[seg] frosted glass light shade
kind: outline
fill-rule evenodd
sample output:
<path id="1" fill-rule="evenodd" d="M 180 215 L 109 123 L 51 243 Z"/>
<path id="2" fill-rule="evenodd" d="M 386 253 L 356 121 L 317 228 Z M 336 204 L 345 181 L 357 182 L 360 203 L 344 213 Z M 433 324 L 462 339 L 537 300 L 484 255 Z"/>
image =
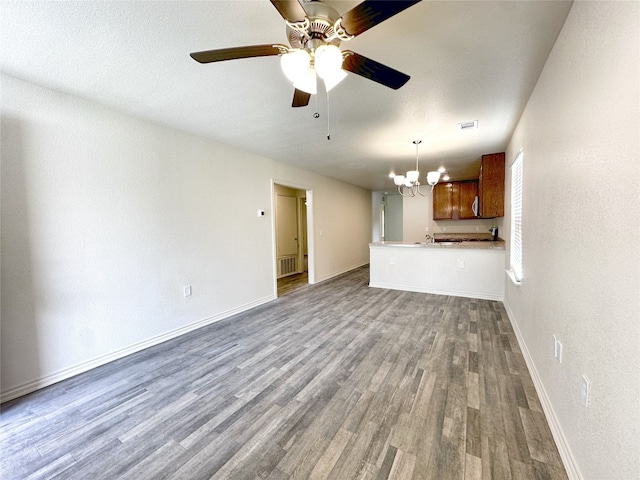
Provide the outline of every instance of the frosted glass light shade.
<path id="1" fill-rule="evenodd" d="M 308 67 L 298 78 L 293 84 L 296 89 L 312 94 L 317 94 L 317 83 L 316 74 L 313 69 Z"/>
<path id="2" fill-rule="evenodd" d="M 417 181 L 419 178 L 419 171 L 415 170 L 416 171 L 408 171 L 406 174 L 407 180 L 413 183 Z"/>
<path id="3" fill-rule="evenodd" d="M 297 82 L 305 73 L 309 69 L 311 58 L 309 54 L 306 50 L 299 49 L 295 49 L 281 56 L 281 67 L 286 77 L 293 83 Z"/>
<path id="4" fill-rule="evenodd" d="M 432 171 L 427 173 L 427 183 L 432 186 L 438 183 L 438 182 L 440 178 L 440 172 L 436 171 Z"/>
<path id="5" fill-rule="evenodd" d="M 403 175 L 397 175 L 394 177 L 394 181 L 395 185 L 399 186 L 404 184 L 405 182 L 405 176 Z"/>
<path id="6" fill-rule="evenodd" d="M 326 91 L 328 92 L 337 85 L 345 78 L 346 78 L 347 74 L 344 70 L 340 69 L 330 74 L 325 76 L 323 79 L 325 86 Z"/>
<path id="7" fill-rule="evenodd" d="M 315 49 L 314 56 L 314 65 L 319 77 L 325 79 L 333 75 L 337 72 L 341 70 L 343 60 L 341 51 L 336 45 L 321 45 Z"/>

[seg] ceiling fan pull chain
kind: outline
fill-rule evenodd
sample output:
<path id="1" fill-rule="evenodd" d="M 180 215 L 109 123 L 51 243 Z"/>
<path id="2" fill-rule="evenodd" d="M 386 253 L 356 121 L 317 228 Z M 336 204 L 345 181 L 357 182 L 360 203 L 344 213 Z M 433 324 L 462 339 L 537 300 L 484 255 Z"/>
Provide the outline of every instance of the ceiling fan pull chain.
<path id="1" fill-rule="evenodd" d="M 327 140 L 330 140 L 330 123 L 329 104 L 329 93 L 328 91 L 326 92 L 327 98 Z"/>
<path id="2" fill-rule="evenodd" d="M 313 115 L 314 118 L 317 119 L 321 116 L 320 115 L 318 111 L 318 96 L 316 93 L 315 98 L 315 112 Z"/>

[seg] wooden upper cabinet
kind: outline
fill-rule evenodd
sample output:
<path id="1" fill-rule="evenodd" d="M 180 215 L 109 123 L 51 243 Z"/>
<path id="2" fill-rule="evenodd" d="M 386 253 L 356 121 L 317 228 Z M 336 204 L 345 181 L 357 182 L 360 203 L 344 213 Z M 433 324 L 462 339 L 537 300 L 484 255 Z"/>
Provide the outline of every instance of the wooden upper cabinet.
<path id="1" fill-rule="evenodd" d="M 465 182 L 458 182 L 459 196 L 459 202 L 458 219 L 471 219 L 478 218 L 478 212 L 477 208 L 478 202 L 478 181 L 467 181 Z"/>
<path id="2" fill-rule="evenodd" d="M 471 181 L 439 183 L 434 187 L 433 196 L 433 220 L 453 220 L 477 218 L 477 197 L 478 185 L 476 180 Z"/>
<path id="3" fill-rule="evenodd" d="M 478 183 L 479 207 L 479 216 L 483 218 L 492 218 L 504 216 L 504 193 L 505 171 L 505 152 L 492 154 L 483 155 L 481 161 L 480 173 Z"/>
<path id="4" fill-rule="evenodd" d="M 453 219 L 453 182 L 447 183 L 439 183 L 435 185 L 433 192 L 433 220 L 440 220 Z"/>

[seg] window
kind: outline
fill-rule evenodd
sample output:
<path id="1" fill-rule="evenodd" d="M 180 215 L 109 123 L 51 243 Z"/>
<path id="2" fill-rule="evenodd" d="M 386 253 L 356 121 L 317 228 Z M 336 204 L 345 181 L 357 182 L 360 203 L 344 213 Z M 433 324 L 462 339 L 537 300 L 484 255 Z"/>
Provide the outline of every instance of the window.
<path id="1" fill-rule="evenodd" d="M 511 167 L 511 224 L 510 247 L 510 273 L 517 284 L 521 281 L 523 275 L 522 260 L 522 194 L 523 172 L 523 151 L 521 150 L 516 157 Z"/>

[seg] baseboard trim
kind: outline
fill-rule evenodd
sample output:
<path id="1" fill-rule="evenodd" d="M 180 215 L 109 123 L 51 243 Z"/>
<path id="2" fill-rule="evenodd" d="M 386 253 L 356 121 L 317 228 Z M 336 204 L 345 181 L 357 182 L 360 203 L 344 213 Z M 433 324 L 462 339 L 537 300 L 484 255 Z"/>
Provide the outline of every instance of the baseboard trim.
<path id="1" fill-rule="evenodd" d="M 536 390 L 537 394 L 540 399 L 542 407 L 567 474 L 570 480 L 583 480 L 583 477 L 556 415 L 551 402 L 547 394 L 543 383 L 538 373 L 534 362 L 529 352 L 514 315 L 507 302 L 503 302 L 506 312 L 514 331 L 519 345 Z"/>
<path id="2" fill-rule="evenodd" d="M 273 294 L 240 306 L 205 318 L 180 328 L 165 333 L 105 355 L 87 361 L 5 391 L 0 394 L 0 403 L 15 399 L 40 389 L 54 384 L 108 363 L 162 343 L 203 327 L 214 323 L 251 309 L 276 299 L 277 297 Z"/>
<path id="3" fill-rule="evenodd" d="M 369 261 L 366 261 L 366 262 L 352 266 L 347 268 L 320 278 L 316 278 L 315 284 L 323 282 L 349 272 L 358 268 L 360 268 L 369 264 Z"/>
<path id="4" fill-rule="evenodd" d="M 475 292 L 459 291 L 437 290 L 413 286 L 405 285 L 389 284 L 374 282 L 370 282 L 369 286 L 375 288 L 380 288 L 387 289 L 408 291 L 420 293 L 425 293 L 439 295 L 462 297 L 487 300 L 502 301 L 504 300 L 504 296 L 495 294 Z"/>

